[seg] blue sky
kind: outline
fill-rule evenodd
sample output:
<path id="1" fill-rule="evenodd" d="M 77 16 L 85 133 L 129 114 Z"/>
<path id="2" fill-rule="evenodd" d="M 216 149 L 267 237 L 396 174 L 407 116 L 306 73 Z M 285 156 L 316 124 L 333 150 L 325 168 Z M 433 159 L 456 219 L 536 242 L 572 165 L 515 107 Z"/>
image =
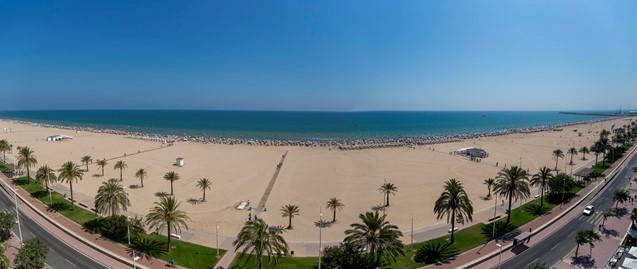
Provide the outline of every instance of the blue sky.
<path id="1" fill-rule="evenodd" d="M 0 109 L 201 109 L 354 111 L 367 110 L 564 110 L 636 108 L 637 97 L 637 1 L 297 1 L 26 1 L 0 1 L 0 89 L 3 101 Z"/>

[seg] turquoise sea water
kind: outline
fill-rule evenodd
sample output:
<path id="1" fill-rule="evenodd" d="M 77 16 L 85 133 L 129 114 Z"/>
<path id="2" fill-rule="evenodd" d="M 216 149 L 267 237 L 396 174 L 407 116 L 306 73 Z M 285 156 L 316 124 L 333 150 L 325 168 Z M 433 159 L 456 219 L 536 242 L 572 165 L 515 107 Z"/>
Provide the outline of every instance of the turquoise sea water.
<path id="1" fill-rule="evenodd" d="M 287 112 L 265 111 L 217 111 L 167 110 L 101 110 L 75 111 L 0 111 L 0 118 L 20 120 L 49 124 L 123 130 L 155 134 L 184 135 L 199 135 L 215 137 L 253 139 L 302 140 L 329 140 L 370 138 L 398 138 L 477 133 L 577 122 L 603 118 L 596 116 L 568 115 L 552 111 L 540 112 Z"/>

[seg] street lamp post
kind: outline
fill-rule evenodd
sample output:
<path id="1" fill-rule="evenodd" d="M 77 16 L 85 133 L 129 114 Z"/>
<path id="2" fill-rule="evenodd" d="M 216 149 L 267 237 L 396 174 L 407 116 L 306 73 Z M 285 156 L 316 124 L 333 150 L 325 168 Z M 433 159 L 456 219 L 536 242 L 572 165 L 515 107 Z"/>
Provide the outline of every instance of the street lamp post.
<path id="1" fill-rule="evenodd" d="M 496 195 L 493 195 L 496 197 L 494 203 L 494 212 L 492 224 L 492 238 L 495 239 L 495 225 L 497 210 L 497 201 L 498 199 Z"/>
<path id="2" fill-rule="evenodd" d="M 413 249 L 414 232 L 414 224 L 413 217 L 411 217 L 411 245 Z"/>
<path id="3" fill-rule="evenodd" d="M 21 225 L 19 212 L 18 205 L 17 194 L 17 190 L 15 184 L 14 185 L 13 191 L 14 193 L 14 197 L 16 209 L 16 214 L 18 227 L 19 233 L 20 241 L 21 245 L 23 241 L 23 238 L 21 230 Z"/>
<path id="4" fill-rule="evenodd" d="M 319 254 L 318 269 L 321 269 L 321 264 L 322 246 L 322 229 L 323 225 L 322 214 L 322 208 L 320 208 L 320 212 L 319 231 Z"/>
<path id="5" fill-rule="evenodd" d="M 49 193 L 50 203 L 50 207 L 52 207 L 52 196 L 51 189 L 48 184 L 50 181 L 50 168 L 48 166 L 48 161 L 46 162 L 47 172 L 47 182 L 46 187 L 47 185 L 47 190 Z"/>
<path id="6" fill-rule="evenodd" d="M 501 268 L 501 257 L 502 249 L 502 245 L 498 244 L 495 245 L 499 248 L 499 253 L 498 268 L 499 269 Z"/>
<path id="7" fill-rule="evenodd" d="M 130 220 L 128 207 L 126 207 L 127 226 L 128 245 L 130 248 L 131 246 L 131 241 L 130 224 Z M 136 260 L 138 259 L 136 256 L 135 250 L 131 248 L 133 256 L 133 268 L 136 268 Z M 123 189 L 127 197 L 126 189 L 125 185 L 123 188 Z"/>
<path id="8" fill-rule="evenodd" d="M 216 257 L 219 258 L 219 242 L 218 231 L 219 225 L 217 220 L 216 224 L 216 228 L 215 232 L 216 236 L 216 245 L 217 251 L 216 249 L 217 254 L 216 252 Z"/>

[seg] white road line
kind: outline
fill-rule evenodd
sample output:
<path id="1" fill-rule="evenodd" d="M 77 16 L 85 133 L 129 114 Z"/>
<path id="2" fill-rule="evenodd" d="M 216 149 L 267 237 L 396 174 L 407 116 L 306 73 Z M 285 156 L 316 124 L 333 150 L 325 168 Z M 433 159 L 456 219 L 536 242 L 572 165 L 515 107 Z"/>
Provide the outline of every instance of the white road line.
<path id="1" fill-rule="evenodd" d="M 552 250 L 556 248 L 559 244 L 559 243 L 555 245 L 549 250 Z M 571 234 L 572 234 L 572 233 L 571 232 Z M 537 259 L 536 258 L 536 260 L 537 260 Z"/>
<path id="2" fill-rule="evenodd" d="M 78 267 L 78 266 L 71 262 L 67 259 L 65 259 L 67 262 L 76 267 Z"/>

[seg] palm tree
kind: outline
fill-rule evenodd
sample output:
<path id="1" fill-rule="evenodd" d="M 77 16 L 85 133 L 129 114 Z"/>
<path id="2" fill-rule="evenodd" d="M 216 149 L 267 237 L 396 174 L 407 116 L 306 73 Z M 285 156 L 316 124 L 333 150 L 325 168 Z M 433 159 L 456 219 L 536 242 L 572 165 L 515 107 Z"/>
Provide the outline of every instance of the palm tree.
<path id="1" fill-rule="evenodd" d="M 161 197 L 159 202 L 155 202 L 155 205 L 146 216 L 146 224 L 150 225 L 150 227 L 160 230 L 167 226 L 167 234 L 168 240 L 167 251 L 170 252 L 171 247 L 171 231 L 176 231 L 180 233 L 182 226 L 188 230 L 188 227 L 186 221 L 190 219 L 184 211 L 178 209 L 181 203 L 177 203 L 174 197 L 170 196 L 164 196 L 166 197 Z"/>
<path id="2" fill-rule="evenodd" d="M 141 168 L 136 172 L 135 177 L 140 178 L 141 184 L 142 189 L 143 187 L 143 181 L 144 179 L 147 175 L 147 171 L 144 170 L 146 169 Z"/>
<path id="3" fill-rule="evenodd" d="M 531 186 L 539 186 L 540 188 L 541 193 L 540 208 L 542 208 L 544 199 L 543 198 L 544 194 L 547 184 L 553 177 L 552 173 L 550 168 L 544 166 L 542 167 L 541 167 L 538 173 L 532 176 L 531 180 L 530 181 Z"/>
<path id="4" fill-rule="evenodd" d="M 530 195 L 529 185 L 526 181 L 528 180 L 528 175 L 526 171 L 517 166 L 512 166 L 509 168 L 503 168 L 498 174 L 496 178 L 496 183 L 494 189 L 495 193 L 508 199 L 508 211 L 506 224 L 510 224 L 510 215 L 513 198 L 518 199 L 528 198 Z"/>
<path id="5" fill-rule="evenodd" d="M 484 180 L 483 184 L 487 185 L 488 191 L 487 199 L 488 198 L 492 197 L 491 196 L 491 189 L 495 182 L 496 181 L 492 178 L 487 178 L 489 179 Z"/>
<path id="6" fill-rule="evenodd" d="M 397 188 L 394 184 L 385 182 L 379 189 L 379 191 L 384 194 L 386 198 L 386 202 L 385 206 L 389 206 L 389 196 L 390 194 L 395 195 L 396 191 L 397 193 Z"/>
<path id="7" fill-rule="evenodd" d="M 615 210 L 611 209 L 609 210 L 604 212 L 603 215 L 603 220 L 601 225 L 604 226 L 606 220 L 610 217 L 620 217 Z"/>
<path id="8" fill-rule="evenodd" d="M 2 139 L 1 141 L 0 139 L 0 151 L 4 152 L 3 153 L 3 161 L 6 162 L 6 153 L 7 151 L 11 151 L 13 147 L 6 139 Z"/>
<path id="9" fill-rule="evenodd" d="M 174 195 L 174 190 L 173 185 L 174 181 L 178 180 L 180 179 L 179 175 L 175 172 L 173 171 L 169 171 L 171 172 L 167 172 L 163 178 L 166 180 L 170 181 L 171 185 L 171 195 Z"/>
<path id="10" fill-rule="evenodd" d="M 95 206 L 99 214 L 106 214 L 112 216 L 119 215 L 120 209 L 127 210 L 128 206 L 130 206 L 128 195 L 125 191 L 123 186 L 115 179 L 111 179 L 103 183 L 98 189 L 97 194 L 95 198 Z"/>
<path id="11" fill-rule="evenodd" d="M 589 148 L 585 146 L 584 146 L 579 149 L 580 154 L 581 152 L 582 154 L 582 160 L 586 160 L 586 154 L 589 154 L 590 152 Z"/>
<path id="12" fill-rule="evenodd" d="M 360 214 L 359 218 L 363 223 L 356 223 L 349 225 L 354 229 L 349 229 L 344 232 L 346 236 L 344 240 L 345 244 L 351 244 L 354 248 L 359 250 L 368 249 L 370 254 L 369 256 L 373 261 L 374 265 L 381 266 L 381 259 L 386 256 L 395 261 L 397 256 L 404 255 L 404 246 L 399 239 L 402 235 L 397 226 L 391 224 L 385 220 L 385 216 L 379 216 L 378 212 L 367 212 L 364 214 Z"/>
<path id="13" fill-rule="evenodd" d="M 120 171 L 120 181 L 123 181 L 123 175 L 122 177 L 123 171 L 126 167 L 127 169 L 127 165 L 123 160 L 119 160 L 114 166 L 114 169 L 119 169 Z"/>
<path id="14" fill-rule="evenodd" d="M 297 205 L 287 204 L 289 205 L 282 206 L 281 210 L 282 217 L 288 217 L 289 221 L 289 225 L 288 225 L 287 229 L 292 229 L 292 219 L 294 216 L 298 216 L 300 214 L 300 210 L 298 206 Z"/>
<path id="15" fill-rule="evenodd" d="M 49 185 L 49 184 L 57 181 L 57 177 L 52 169 L 48 165 L 41 166 L 36 172 L 35 181 L 41 184 L 44 183 L 48 191 Z"/>
<path id="16" fill-rule="evenodd" d="M 567 151 L 569 155 L 570 153 L 570 164 L 573 165 L 573 156 L 578 154 L 578 150 L 574 147 L 572 147 Z"/>
<path id="17" fill-rule="evenodd" d="M 461 183 L 455 179 L 451 179 L 445 182 L 444 191 L 436 201 L 434 207 L 434 211 L 437 215 L 437 220 L 439 220 L 446 215 L 447 219 L 447 223 L 451 222 L 451 231 L 450 244 L 454 243 L 455 222 L 458 221 L 464 225 L 465 220 L 472 221 L 473 208 L 472 203 L 469 198 Z"/>
<path id="18" fill-rule="evenodd" d="M 258 265 L 259 269 L 263 269 L 263 258 L 266 254 L 270 262 L 273 258 L 276 263 L 282 254 L 286 254 L 288 251 L 288 245 L 284 238 L 280 234 L 270 230 L 268 225 L 261 219 L 246 222 L 238 234 L 236 240 L 232 243 L 235 248 L 235 252 L 241 248 L 244 248 L 240 256 L 243 256 L 246 252 L 256 257 L 255 261 Z"/>
<path id="19" fill-rule="evenodd" d="M 620 189 L 616 191 L 615 192 L 613 196 L 613 200 L 616 204 L 615 206 L 616 210 L 618 209 L 618 205 L 621 201 L 621 203 L 625 203 L 629 198 L 630 196 L 630 192 L 626 189 Z"/>
<path id="20" fill-rule="evenodd" d="M 556 160 L 555 170 L 557 171 L 558 167 L 558 161 L 560 158 L 564 158 L 564 154 L 562 150 L 560 149 L 555 149 L 552 153 L 553 158 Z"/>
<path id="21" fill-rule="evenodd" d="M 206 200 L 206 189 L 211 189 L 211 187 L 212 181 L 207 179 L 208 178 L 201 178 L 197 183 L 197 187 L 199 187 L 203 192 L 203 196 L 202 201 L 205 202 Z"/>
<path id="22" fill-rule="evenodd" d="M 83 156 L 81 160 L 84 164 L 85 162 L 86 167 L 86 171 L 89 171 L 88 164 L 94 160 L 90 156 L 86 155 L 88 156 Z"/>
<path id="23" fill-rule="evenodd" d="M 23 168 L 27 170 L 27 175 L 28 181 L 30 184 L 30 168 L 35 166 L 38 162 L 36 156 L 32 155 L 35 153 L 28 147 L 22 147 L 19 151 L 17 158 L 17 163 L 18 167 Z"/>
<path id="24" fill-rule="evenodd" d="M 589 229 L 586 230 L 581 230 L 576 234 L 576 238 L 575 239 L 577 244 L 575 256 L 577 257 L 579 248 L 580 246 L 585 244 L 589 244 L 591 248 L 591 254 L 594 247 L 594 242 L 596 242 L 601 241 L 601 237 L 596 231 Z"/>
<path id="25" fill-rule="evenodd" d="M 96 163 L 97 165 L 101 167 L 101 175 L 103 178 L 104 174 L 104 167 L 109 163 L 104 159 L 100 160 L 99 159 Z"/>
<path id="26" fill-rule="evenodd" d="M 62 168 L 58 170 L 59 174 L 59 180 L 66 183 L 69 183 L 70 187 L 71 198 L 72 204 L 72 209 L 74 212 L 75 206 L 75 201 L 73 197 L 73 181 L 77 182 L 82 179 L 83 173 L 80 169 L 78 165 L 71 161 L 68 161 L 62 165 Z"/>
<path id="27" fill-rule="evenodd" d="M 150 260 L 150 258 L 158 258 L 162 256 L 166 253 L 166 248 L 165 244 L 161 241 L 157 239 L 143 238 L 136 238 L 132 243 L 130 247 L 138 253 L 141 253 L 146 259 Z"/>
<path id="28" fill-rule="evenodd" d="M 326 204 L 326 206 L 327 208 L 332 210 L 333 212 L 333 218 L 332 222 L 335 222 L 336 220 L 336 211 L 337 209 L 341 210 L 344 206 L 344 205 L 340 200 L 335 197 L 331 198 L 330 198 Z"/>

